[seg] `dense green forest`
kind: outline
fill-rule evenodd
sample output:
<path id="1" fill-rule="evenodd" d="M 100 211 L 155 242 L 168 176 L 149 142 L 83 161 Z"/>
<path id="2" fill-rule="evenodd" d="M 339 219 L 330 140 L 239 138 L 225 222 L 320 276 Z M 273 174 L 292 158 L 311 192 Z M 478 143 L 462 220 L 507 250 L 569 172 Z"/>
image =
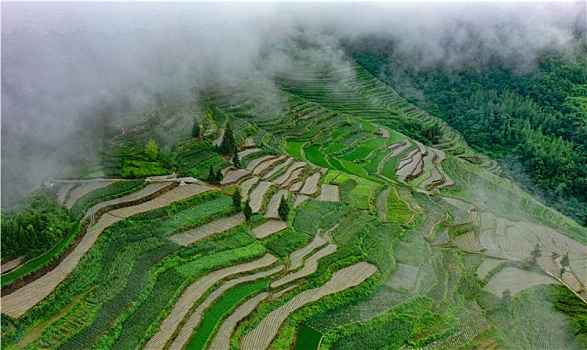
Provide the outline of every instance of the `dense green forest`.
<path id="1" fill-rule="evenodd" d="M 457 69 L 439 65 L 423 67 L 419 66 L 417 60 L 410 60 L 395 52 L 393 43 L 371 37 L 359 46 L 351 46 L 354 58 L 369 71 L 393 87 L 397 92 L 422 108 L 442 118 L 463 134 L 472 146 L 505 164 L 506 173 L 555 208 L 576 219 L 583 225 L 587 225 L 587 66 L 585 58 L 586 43 L 580 43 L 573 57 L 545 53 L 539 57 L 536 67 L 520 69 L 497 58 L 490 58 L 486 65 L 464 66 Z"/>
<path id="2" fill-rule="evenodd" d="M 1 230 L 2 234 L 2 259 L 9 260 L 23 255 L 28 259 L 33 258 L 47 251 L 67 234 L 73 225 L 73 221 L 67 209 L 59 205 L 56 200 L 56 193 L 51 187 L 34 192 L 19 206 L 12 210 L 2 212 Z"/>

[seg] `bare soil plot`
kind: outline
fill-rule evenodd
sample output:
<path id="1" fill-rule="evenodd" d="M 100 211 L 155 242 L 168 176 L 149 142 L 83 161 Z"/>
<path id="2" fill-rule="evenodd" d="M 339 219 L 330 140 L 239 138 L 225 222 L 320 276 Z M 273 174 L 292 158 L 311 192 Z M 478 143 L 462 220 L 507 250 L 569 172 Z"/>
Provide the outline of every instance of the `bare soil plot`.
<path id="1" fill-rule="evenodd" d="M 304 291 L 296 296 L 280 307 L 270 313 L 261 321 L 257 327 L 243 337 L 241 344 L 243 350 L 247 350 L 251 349 L 258 350 L 267 348 L 275 337 L 282 324 L 287 318 L 289 314 L 312 302 L 319 300 L 324 297 L 358 285 L 376 272 L 378 268 L 365 262 L 361 262 L 335 272 L 327 283 L 320 287 Z"/>
<path id="2" fill-rule="evenodd" d="M 249 197 L 249 193 L 252 187 L 259 181 L 259 177 L 253 177 L 244 181 L 240 184 L 241 192 L 241 197 L 243 198 L 247 198 Z"/>
<path id="3" fill-rule="evenodd" d="M 223 178 L 227 176 L 228 173 L 234 170 L 236 170 L 234 166 L 232 165 L 230 165 L 225 168 L 221 170 L 221 172 L 223 176 Z"/>
<path id="4" fill-rule="evenodd" d="M 409 164 L 413 162 L 413 158 L 420 154 L 421 159 L 421 155 L 418 148 L 417 147 L 411 151 L 404 157 L 399 160 L 396 167 L 396 171 L 403 168 Z"/>
<path id="5" fill-rule="evenodd" d="M 161 324 L 158 331 L 148 342 L 145 347 L 147 349 L 162 349 L 166 343 L 171 337 L 181 322 L 188 313 L 194 303 L 202 297 L 208 289 L 218 282 L 232 275 L 266 267 L 271 265 L 278 260 L 270 254 L 266 254 L 262 258 L 249 262 L 229 267 L 214 271 L 198 279 L 185 288 L 182 294 L 173 307 L 170 313 Z M 189 340 L 190 333 L 185 341 Z M 176 346 L 171 348 L 182 348 Z"/>
<path id="6" fill-rule="evenodd" d="M 282 188 L 289 188 L 292 183 L 298 181 L 299 178 L 301 174 L 304 170 L 304 168 L 298 168 L 291 173 L 289 178 L 284 182 L 281 185 Z"/>
<path id="7" fill-rule="evenodd" d="M 174 202 L 179 201 L 204 193 L 213 189 L 212 187 L 199 184 L 191 184 L 189 185 L 178 186 L 162 195 L 144 203 L 128 207 L 117 209 L 109 212 L 111 215 L 123 218 L 127 218 L 138 213 L 149 211 L 167 206 Z"/>
<path id="8" fill-rule="evenodd" d="M 150 195 L 172 184 L 171 182 L 156 182 L 148 185 L 139 191 L 130 194 L 119 198 L 114 199 L 99 203 L 89 209 L 86 213 L 82 220 L 83 221 L 92 216 L 101 209 L 112 205 L 125 203 L 127 202 L 131 202 Z"/>
<path id="9" fill-rule="evenodd" d="M 587 247 L 547 227 L 540 225 L 524 221 L 513 221 L 497 217 L 489 213 L 483 212 L 478 215 L 478 224 L 481 228 L 480 241 L 487 251 L 494 255 L 496 251 L 500 252 L 512 258 L 521 259 L 528 258 L 536 243 L 540 244 L 542 255 L 545 256 L 553 254 L 562 255 L 568 253 L 571 260 L 580 259 L 584 259 Z"/>
<path id="10" fill-rule="evenodd" d="M 76 184 L 77 183 L 67 183 L 61 187 L 57 194 L 57 200 L 60 205 L 63 205 L 66 197 L 68 193 Z"/>
<path id="11" fill-rule="evenodd" d="M 474 206 L 470 204 L 454 198 L 448 197 L 442 197 L 443 200 L 449 204 L 462 210 L 470 213 L 474 208 Z"/>
<path id="12" fill-rule="evenodd" d="M 226 319 L 219 328 L 217 333 L 214 337 L 210 344 L 209 349 L 218 350 L 231 350 L 230 338 L 239 323 L 253 312 L 262 301 L 266 299 L 269 295 L 267 292 L 264 292 L 259 294 L 248 300 L 240 306 L 229 316 Z"/>
<path id="13" fill-rule="evenodd" d="M 436 168 L 440 174 L 444 179 L 444 183 L 436 188 L 441 188 L 450 186 L 454 185 L 454 180 L 453 180 L 447 175 L 442 166 L 441 162 L 446 159 L 446 154 L 441 150 L 434 148 L 430 148 L 430 150 L 436 154 L 438 158 L 435 163 Z"/>
<path id="14" fill-rule="evenodd" d="M 97 181 L 95 182 L 89 182 L 83 183 L 78 186 L 71 191 L 65 202 L 65 206 L 69 209 L 71 209 L 77 200 L 88 193 L 93 191 L 107 186 L 115 182 L 113 181 Z"/>
<path id="15" fill-rule="evenodd" d="M 239 159 L 244 159 L 242 158 L 248 155 L 254 153 L 259 152 L 262 150 L 258 148 L 250 148 L 252 149 L 248 149 L 238 152 Z"/>
<path id="16" fill-rule="evenodd" d="M 429 187 L 434 187 L 443 183 L 444 183 L 444 179 L 441 174 L 440 174 L 436 168 L 431 168 L 430 171 L 430 176 L 423 180 L 418 187 L 425 190 Z"/>
<path id="17" fill-rule="evenodd" d="M 180 233 L 170 237 L 171 240 L 181 245 L 186 246 L 190 245 L 212 235 L 227 231 L 243 223 L 245 220 L 244 214 L 240 213 L 236 215 L 214 221 L 203 226 Z"/>
<path id="18" fill-rule="evenodd" d="M 411 157 L 403 160 L 398 163 L 398 167 L 396 169 L 396 177 L 401 181 L 405 182 L 409 182 L 413 178 L 419 176 L 423 171 L 424 160 L 423 159 L 423 154 L 419 152 L 419 148 L 416 148 L 415 154 Z"/>
<path id="19" fill-rule="evenodd" d="M 287 168 L 285 172 L 274 181 L 276 184 L 283 185 L 286 181 L 292 177 L 292 173 L 296 170 L 305 167 L 307 163 L 305 162 L 296 162 Z"/>
<path id="20" fill-rule="evenodd" d="M 381 132 L 381 137 L 385 138 L 389 138 L 390 137 L 390 133 L 387 129 L 382 126 L 379 126 L 380 134 Z"/>
<path id="21" fill-rule="evenodd" d="M 302 266 L 303 260 L 304 257 L 316 249 L 328 243 L 323 237 L 316 236 L 309 244 L 293 252 L 289 256 L 290 262 L 290 266 L 288 270 L 294 270 Z"/>
<path id="22" fill-rule="evenodd" d="M 392 153 L 388 156 L 391 158 L 398 156 L 400 154 L 411 147 L 413 145 L 406 138 L 403 142 L 390 145 L 389 148 L 392 149 Z"/>
<path id="23" fill-rule="evenodd" d="M 264 216 L 266 218 L 270 218 L 279 219 L 278 209 L 280 204 L 281 198 L 285 197 L 286 198 L 287 198 L 288 192 L 287 190 L 281 190 L 279 191 L 273 195 L 268 204 L 266 212 Z"/>
<path id="24" fill-rule="evenodd" d="M 560 274 L 560 266 L 559 268 L 553 259 L 552 256 L 543 256 L 537 259 L 537 266 L 538 266 L 543 270 L 555 276 L 559 276 Z"/>
<path id="25" fill-rule="evenodd" d="M 568 268 L 562 275 L 561 279 L 563 280 L 564 284 L 574 291 L 574 292 L 578 292 L 584 289 L 580 282 L 572 272 Z"/>
<path id="26" fill-rule="evenodd" d="M 301 181 L 296 181 L 292 183 L 292 184 L 289 188 L 290 191 L 293 192 L 299 191 L 303 184 L 303 182 Z"/>
<path id="27" fill-rule="evenodd" d="M 270 220 L 251 230 L 253 234 L 256 238 L 260 239 L 264 238 L 281 231 L 287 229 L 287 223 L 280 220 Z"/>
<path id="28" fill-rule="evenodd" d="M 264 195 L 267 191 L 274 183 L 266 181 L 260 181 L 257 185 L 250 193 L 250 205 L 253 212 L 255 213 L 259 212 L 263 204 Z"/>
<path id="29" fill-rule="evenodd" d="M 252 172 L 253 172 L 254 169 L 262 163 L 268 160 L 274 159 L 276 157 L 272 155 L 265 155 L 267 156 L 263 156 L 250 161 L 246 168 L 247 171 Z"/>
<path id="30" fill-rule="evenodd" d="M 277 280 L 272 282 L 270 286 L 272 288 L 276 288 L 282 285 L 286 284 L 290 282 L 309 275 L 317 270 L 318 264 L 318 260 L 333 253 L 337 250 L 337 246 L 333 244 L 330 244 L 325 247 L 321 249 L 307 259 L 305 260 L 303 268 L 295 272 L 289 274 Z"/>
<path id="31" fill-rule="evenodd" d="M 298 207 L 301 204 L 305 201 L 310 198 L 311 197 L 309 197 L 305 195 L 298 194 L 297 196 L 296 194 L 296 199 L 294 203 L 294 208 Z"/>
<path id="32" fill-rule="evenodd" d="M 231 184 L 237 182 L 243 178 L 249 175 L 250 173 L 248 170 L 244 169 L 238 169 L 230 171 L 224 176 L 224 177 L 220 184 L 222 185 Z"/>
<path id="33" fill-rule="evenodd" d="M 0 267 L 0 270 L 2 274 L 9 272 L 15 269 L 21 265 L 24 261 L 24 255 L 9 261 L 3 262 Z"/>
<path id="34" fill-rule="evenodd" d="M 414 266 L 398 263 L 395 271 L 385 282 L 385 284 L 392 288 L 406 290 L 411 290 L 417 280 L 420 273 L 420 269 Z"/>
<path id="35" fill-rule="evenodd" d="M 260 164 L 256 167 L 254 168 L 253 173 L 255 175 L 259 175 L 264 171 L 270 167 L 277 162 L 282 160 L 286 157 L 282 155 L 282 156 L 275 158 L 269 159 Z"/>
<path id="36" fill-rule="evenodd" d="M 339 192 L 339 188 L 337 185 L 323 184 L 321 186 L 321 193 L 316 199 L 320 201 L 338 202 L 340 201 Z"/>
<path id="37" fill-rule="evenodd" d="M 293 162 L 293 158 L 288 158 L 286 161 L 278 165 L 269 172 L 263 176 L 263 179 L 268 179 L 272 177 L 280 171 L 291 164 Z"/>
<path id="38" fill-rule="evenodd" d="M 534 272 L 519 269 L 512 267 L 506 267 L 492 277 L 483 289 L 501 298 L 504 290 L 509 289 L 513 296 L 522 291 L 535 285 L 548 284 L 560 284 L 557 280 L 551 277 Z"/>
<path id="39" fill-rule="evenodd" d="M 14 292 L 1 298 L 2 312 L 14 318 L 20 317 L 50 294 L 76 267 L 83 256 L 93 245 L 104 229 L 123 219 L 105 213 L 96 224 L 89 228 L 80 242 L 72 252 L 54 269 L 38 279 L 28 284 Z"/>
<path id="40" fill-rule="evenodd" d="M 271 297 L 273 300 L 278 299 L 287 293 L 291 291 L 300 286 L 300 284 L 294 284 L 292 285 L 287 287 L 283 289 L 273 293 L 271 293 Z"/>
<path id="41" fill-rule="evenodd" d="M 318 188 L 318 183 L 320 179 L 320 173 L 316 173 L 307 178 L 302 189 L 299 193 L 306 195 L 312 195 L 317 192 Z"/>
<path id="42" fill-rule="evenodd" d="M 573 270 L 574 271 L 577 278 L 581 281 L 584 286 L 587 286 L 587 259 L 578 259 L 576 260 L 571 260 L 570 262 L 570 266 Z"/>
<path id="43" fill-rule="evenodd" d="M 484 250 L 484 248 L 481 244 L 478 238 L 473 231 L 470 231 L 452 238 L 452 241 L 457 244 L 460 249 L 467 252 L 480 252 Z"/>

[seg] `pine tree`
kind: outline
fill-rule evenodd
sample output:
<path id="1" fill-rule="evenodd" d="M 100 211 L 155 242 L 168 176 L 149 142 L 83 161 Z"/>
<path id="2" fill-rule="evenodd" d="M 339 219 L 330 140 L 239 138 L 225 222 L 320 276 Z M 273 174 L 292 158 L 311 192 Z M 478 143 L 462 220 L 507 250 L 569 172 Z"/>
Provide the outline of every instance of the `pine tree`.
<path id="1" fill-rule="evenodd" d="M 282 220 L 287 221 L 289 216 L 290 209 L 289 204 L 286 199 L 285 197 L 282 197 L 280 202 L 278 210 L 278 214 Z"/>
<path id="2" fill-rule="evenodd" d="M 221 169 L 218 169 L 215 176 L 215 183 L 217 184 L 221 183 L 221 182 L 223 179 L 223 175 Z"/>
<path id="3" fill-rule="evenodd" d="M 221 145 L 220 144 L 219 152 L 223 155 L 228 155 L 236 149 L 236 146 L 233 132 L 229 124 L 227 124 Z"/>
<path id="4" fill-rule="evenodd" d="M 533 264 L 536 264 L 537 259 L 541 257 L 542 256 L 539 243 L 536 243 L 535 247 L 534 248 L 531 253 L 531 256 L 533 260 Z"/>
<path id="5" fill-rule="evenodd" d="M 248 222 L 249 222 L 252 216 L 253 212 L 252 213 L 252 208 L 250 207 L 250 203 L 248 199 L 245 203 L 244 210 L 244 214 L 247 221 Z"/>
<path id="6" fill-rule="evenodd" d="M 561 263 L 562 268 L 561 269 L 561 275 L 565 272 L 567 267 L 568 267 L 570 263 L 568 255 L 568 251 L 563 258 L 562 258 L 560 263 Z"/>
<path id="7" fill-rule="evenodd" d="M 232 196 L 233 205 L 238 208 L 241 208 L 242 202 L 242 197 L 240 191 L 237 189 L 236 189 Z"/>
<path id="8" fill-rule="evenodd" d="M 213 183 L 215 183 L 216 175 L 216 174 L 212 165 L 210 165 L 208 178 L 208 182 Z"/>
<path id="9" fill-rule="evenodd" d="M 234 153 L 234 157 L 233 155 L 232 161 L 235 167 L 237 168 L 241 168 L 242 166 L 240 159 L 239 155 L 238 157 L 238 153 L 235 149 Z"/>

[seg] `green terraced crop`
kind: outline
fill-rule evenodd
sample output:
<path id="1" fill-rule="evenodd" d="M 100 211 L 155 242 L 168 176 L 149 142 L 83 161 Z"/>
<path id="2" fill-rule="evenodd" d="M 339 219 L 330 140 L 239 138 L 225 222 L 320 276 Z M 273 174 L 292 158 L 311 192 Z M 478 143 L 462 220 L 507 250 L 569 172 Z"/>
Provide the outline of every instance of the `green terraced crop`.
<path id="1" fill-rule="evenodd" d="M 388 149 L 384 149 L 377 151 L 376 154 L 372 155 L 371 159 L 363 168 L 370 174 L 377 174 L 379 171 L 379 166 L 381 165 L 385 158 L 390 152 Z"/>
<path id="2" fill-rule="evenodd" d="M 367 260 L 377 266 L 381 273 L 383 279 L 386 279 L 395 269 L 395 260 L 393 256 L 393 243 L 403 232 L 402 228 L 395 224 L 382 224 L 378 221 L 372 224 L 363 240 L 361 248 L 365 253 L 367 257 Z"/>
<path id="3" fill-rule="evenodd" d="M 284 258 L 294 251 L 306 245 L 310 239 L 309 235 L 292 229 L 287 229 L 285 230 L 270 236 L 264 243 L 267 249 L 279 257 Z"/>
<path id="4" fill-rule="evenodd" d="M 387 211 L 386 220 L 390 222 L 394 222 L 400 224 L 406 224 L 412 218 L 415 213 L 408 205 L 405 201 L 400 198 L 395 187 L 391 187 L 390 192 L 387 199 Z"/>
<path id="5" fill-rule="evenodd" d="M 296 210 L 296 214 L 292 226 L 298 231 L 303 232 L 311 236 L 315 235 L 317 229 L 318 221 L 327 214 L 340 208 L 341 204 L 336 202 L 323 202 L 310 199 L 302 203 Z"/>
<path id="6" fill-rule="evenodd" d="M 361 146 L 356 149 L 352 152 L 342 157 L 344 159 L 349 161 L 366 160 L 369 155 L 374 151 L 381 148 L 385 143 L 385 138 L 377 138 L 364 143 L 362 146 Z"/>
<path id="7" fill-rule="evenodd" d="M 203 314 L 202 321 L 197 330 L 194 336 L 189 343 L 186 348 L 192 350 L 205 349 L 207 344 L 210 340 L 219 326 L 221 321 L 233 310 L 252 295 L 269 287 L 269 280 L 263 280 L 257 282 L 236 286 L 227 291 Z"/>
<path id="8" fill-rule="evenodd" d="M 292 156 L 302 160 L 304 159 L 303 154 L 303 149 L 302 151 L 303 146 L 305 143 L 305 141 L 287 141 L 285 147 L 285 151 Z"/>
<path id="9" fill-rule="evenodd" d="M 262 256 L 265 252 L 264 246 L 257 241 L 255 243 L 242 247 L 224 251 L 213 254 L 207 255 L 199 259 L 184 264 L 177 267 L 177 270 L 186 277 L 191 277 L 200 275 L 213 269 L 234 264 L 246 260 Z"/>
<path id="10" fill-rule="evenodd" d="M 362 129 L 366 131 L 371 132 L 376 130 L 376 127 L 372 124 L 369 122 L 365 120 L 362 120 L 361 123 Z"/>
<path id="11" fill-rule="evenodd" d="M 296 341 L 295 350 L 317 350 L 323 335 L 322 333 L 311 327 L 306 325 L 303 325 L 298 332 Z"/>
<path id="12" fill-rule="evenodd" d="M 234 208 L 231 197 L 224 196 L 223 197 L 217 198 L 178 212 L 174 214 L 171 218 L 165 221 L 165 226 L 172 228 L 180 228 L 188 226 L 201 221 L 201 219 L 215 214 L 224 213 L 228 210 L 233 210 Z"/>
<path id="13" fill-rule="evenodd" d="M 323 167 L 330 168 L 331 166 L 327 161 L 324 155 L 324 154 L 321 150 L 321 146 L 319 145 L 311 145 L 313 146 L 306 147 L 303 152 L 307 160 L 312 163 L 318 166 Z"/>

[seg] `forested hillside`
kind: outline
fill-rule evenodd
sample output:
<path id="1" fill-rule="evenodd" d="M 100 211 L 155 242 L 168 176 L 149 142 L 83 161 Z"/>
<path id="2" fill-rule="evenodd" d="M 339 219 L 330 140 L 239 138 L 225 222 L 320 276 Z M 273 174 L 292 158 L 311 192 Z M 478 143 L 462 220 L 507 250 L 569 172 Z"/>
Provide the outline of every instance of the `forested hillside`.
<path id="1" fill-rule="evenodd" d="M 552 53 L 543 53 L 535 67 L 518 67 L 497 58 L 488 59 L 486 64 L 480 66 L 480 61 L 455 69 L 440 65 L 421 67 L 418 60 L 407 59 L 394 51 L 393 43 L 372 38 L 358 47 L 352 47 L 355 59 L 365 68 L 423 109 L 442 118 L 464 135 L 468 142 L 475 148 L 502 162 L 510 177 L 521 183 L 552 206 L 587 225 L 587 67 L 585 59 L 585 43 L 577 43 L 575 53 L 563 56 Z"/>

